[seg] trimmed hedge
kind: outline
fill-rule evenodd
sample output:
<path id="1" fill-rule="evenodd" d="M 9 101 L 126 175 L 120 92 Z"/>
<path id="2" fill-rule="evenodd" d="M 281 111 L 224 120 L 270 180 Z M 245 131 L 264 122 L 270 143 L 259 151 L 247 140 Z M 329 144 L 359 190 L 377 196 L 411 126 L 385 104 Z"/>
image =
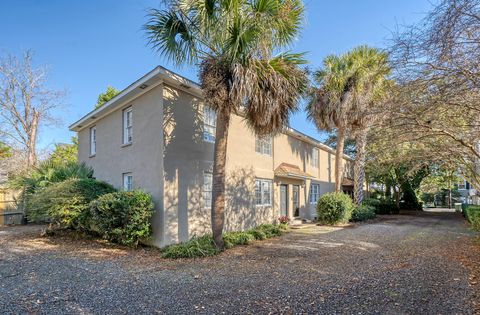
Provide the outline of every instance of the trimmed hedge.
<path id="1" fill-rule="evenodd" d="M 212 235 L 208 234 L 200 237 L 194 237 L 183 243 L 171 245 L 162 250 L 162 257 L 175 259 L 180 258 L 189 258 L 213 256 L 221 252 L 215 246 L 215 245 Z M 280 226 L 269 224 L 262 224 L 255 228 L 244 232 L 228 232 L 223 234 L 223 238 L 225 245 L 225 249 L 228 249 L 238 245 L 247 245 L 251 243 L 255 240 L 262 240 L 278 236 L 282 234 L 282 230 Z"/>
<path id="2" fill-rule="evenodd" d="M 152 229 L 150 220 L 153 213 L 154 205 L 150 195 L 142 191 L 120 191 L 103 195 L 91 202 L 90 207 L 91 220 L 92 224 L 91 229 L 106 239 L 113 242 L 129 246 L 137 246 L 140 240 L 148 240 L 152 234 Z"/>
<path id="3" fill-rule="evenodd" d="M 365 205 L 362 205 L 355 207 L 352 213 L 352 216 L 351 221 L 356 222 L 363 221 L 375 218 L 376 217 L 375 208 L 372 206 Z"/>
<path id="4" fill-rule="evenodd" d="M 69 179 L 62 182 L 52 184 L 44 188 L 39 189 L 28 198 L 27 207 L 27 217 L 30 222 L 50 222 L 52 227 L 61 228 L 66 228 L 83 231 L 88 230 L 89 212 L 89 205 L 91 201 L 104 194 L 116 191 L 112 186 L 104 182 L 89 178 L 86 179 Z"/>
<path id="5" fill-rule="evenodd" d="M 320 223 L 325 224 L 330 224 L 347 223 L 351 218 L 353 210 L 355 206 L 350 196 L 341 192 L 334 192 L 325 194 L 318 200 L 317 205 L 317 218 Z"/>
<path id="6" fill-rule="evenodd" d="M 473 229 L 478 230 L 480 231 L 480 206 L 476 205 L 470 205 L 465 207 L 464 213 L 465 217 L 467 220 L 471 225 Z"/>
<path id="7" fill-rule="evenodd" d="M 376 214 L 397 214 L 399 213 L 399 209 L 397 208 L 396 204 L 393 200 L 389 199 L 383 199 L 365 198 L 362 203 L 362 205 L 370 206 L 373 207 Z"/>

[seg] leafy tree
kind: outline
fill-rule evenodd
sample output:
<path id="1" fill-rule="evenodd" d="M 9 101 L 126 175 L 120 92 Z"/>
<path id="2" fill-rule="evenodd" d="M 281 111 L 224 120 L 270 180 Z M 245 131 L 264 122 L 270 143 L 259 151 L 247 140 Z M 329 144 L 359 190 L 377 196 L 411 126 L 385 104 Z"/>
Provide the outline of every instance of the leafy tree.
<path id="1" fill-rule="evenodd" d="M 304 6 L 301 0 L 271 0 L 257 1 L 245 0 L 215 1 L 193 0 L 173 0 L 168 2 L 168 8 L 164 10 L 152 9 L 149 15 L 150 19 L 145 26 L 150 45 L 161 54 L 178 65 L 189 64 L 200 64 L 199 76 L 205 99 L 217 113 L 216 136 L 214 150 L 212 211 L 211 215 L 213 236 L 217 247 L 223 248 L 222 234 L 224 223 L 225 195 L 225 171 L 228 131 L 232 113 L 243 111 L 247 125 L 260 136 L 271 135 L 282 130 L 288 121 L 289 114 L 297 109 L 299 99 L 306 87 L 306 74 L 298 67 L 305 62 L 302 54 L 277 53 L 294 41 L 298 37 L 304 16 Z"/>
<path id="2" fill-rule="evenodd" d="M 95 109 L 97 109 L 102 106 L 107 102 L 120 93 L 121 91 L 111 86 L 108 86 L 105 92 L 99 94 L 96 105 L 95 104 Z"/>
<path id="3" fill-rule="evenodd" d="M 78 137 L 74 136 L 71 144 L 56 144 L 55 149 L 50 156 L 49 159 L 52 163 L 56 165 L 60 165 L 68 163 L 77 163 L 78 147 Z"/>

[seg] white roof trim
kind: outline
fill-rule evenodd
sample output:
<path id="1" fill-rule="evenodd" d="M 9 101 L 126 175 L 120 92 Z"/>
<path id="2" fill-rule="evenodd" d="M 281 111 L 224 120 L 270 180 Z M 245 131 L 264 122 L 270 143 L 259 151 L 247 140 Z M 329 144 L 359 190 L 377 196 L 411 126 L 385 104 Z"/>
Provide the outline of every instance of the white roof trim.
<path id="1" fill-rule="evenodd" d="M 124 104 L 132 101 L 163 82 L 177 87 L 199 97 L 202 97 L 202 92 L 198 84 L 179 75 L 160 66 L 158 66 L 130 85 L 109 101 L 99 108 L 90 112 L 68 127 L 73 131 L 79 131 L 91 124 L 95 121 L 109 114 Z M 139 93 L 129 98 L 129 95 L 138 91 L 137 89 L 143 89 Z M 143 88 L 140 87 L 150 81 L 152 81 L 147 87 Z"/>

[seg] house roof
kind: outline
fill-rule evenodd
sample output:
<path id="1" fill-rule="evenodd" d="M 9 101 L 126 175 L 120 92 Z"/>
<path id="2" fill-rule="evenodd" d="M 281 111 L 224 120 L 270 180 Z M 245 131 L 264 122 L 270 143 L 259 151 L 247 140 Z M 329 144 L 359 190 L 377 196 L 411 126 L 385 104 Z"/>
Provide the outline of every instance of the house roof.
<path id="1" fill-rule="evenodd" d="M 111 113 L 117 109 L 127 105 L 135 99 L 159 85 L 165 83 L 198 97 L 203 99 L 203 95 L 200 84 L 182 76 L 161 66 L 158 66 L 130 85 L 102 106 L 97 109 L 93 110 L 69 126 L 69 130 L 78 132 Z M 288 134 L 296 138 L 309 143 L 331 153 L 335 153 L 335 149 L 328 146 L 316 139 L 290 127 L 286 127 L 284 133 Z M 344 153 L 344 158 L 351 161 L 354 159 Z"/>
<path id="2" fill-rule="evenodd" d="M 313 176 L 303 171 L 296 165 L 285 163 L 281 163 L 275 170 L 274 172 L 275 176 L 282 177 L 292 177 L 305 179 L 308 178 L 313 178 Z"/>

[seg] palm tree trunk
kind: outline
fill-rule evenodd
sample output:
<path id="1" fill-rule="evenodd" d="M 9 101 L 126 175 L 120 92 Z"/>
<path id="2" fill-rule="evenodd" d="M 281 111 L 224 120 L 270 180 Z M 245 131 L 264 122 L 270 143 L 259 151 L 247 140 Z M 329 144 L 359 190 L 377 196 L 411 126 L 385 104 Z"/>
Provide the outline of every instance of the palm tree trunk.
<path id="1" fill-rule="evenodd" d="M 360 205 L 363 200 L 364 196 L 365 169 L 365 159 L 367 136 L 368 131 L 366 129 L 358 132 L 355 138 L 357 152 L 355 161 L 354 172 L 354 199 L 356 204 Z"/>
<path id="2" fill-rule="evenodd" d="M 345 136 L 345 128 L 338 128 L 337 131 L 337 141 L 335 159 L 335 191 L 337 192 L 341 191 L 342 187 L 343 171 L 343 160 Z"/>
<path id="3" fill-rule="evenodd" d="M 216 133 L 216 137 L 214 151 L 214 164 L 213 171 L 212 194 L 212 202 L 211 217 L 212 231 L 215 244 L 218 249 L 223 249 L 224 245 L 222 237 L 224 223 L 225 201 L 225 189 L 226 167 L 227 144 L 228 136 L 228 131 L 230 119 L 230 112 L 224 111 L 217 111 Z"/>

